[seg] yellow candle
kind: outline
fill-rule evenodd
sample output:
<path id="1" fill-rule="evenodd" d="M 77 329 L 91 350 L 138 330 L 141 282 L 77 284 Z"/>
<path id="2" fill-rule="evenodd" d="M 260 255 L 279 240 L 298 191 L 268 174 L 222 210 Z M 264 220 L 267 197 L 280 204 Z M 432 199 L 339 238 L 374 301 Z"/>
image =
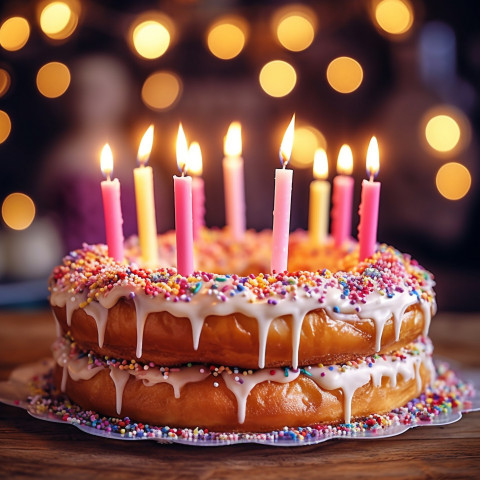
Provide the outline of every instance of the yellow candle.
<path id="1" fill-rule="evenodd" d="M 149 158 L 153 142 L 153 124 L 147 130 L 140 144 L 137 158 L 140 166 L 134 169 L 134 177 L 137 214 L 138 232 L 142 261 L 145 266 L 152 267 L 156 267 L 158 263 L 158 255 L 157 234 L 153 185 L 153 174 L 151 166 L 145 166 Z"/>
<path id="2" fill-rule="evenodd" d="M 330 184 L 326 179 L 328 175 L 328 161 L 325 150 L 319 149 L 315 152 L 313 172 L 316 180 L 312 181 L 310 187 L 309 223 L 309 235 L 312 242 L 316 244 L 320 244 L 325 243 L 328 235 L 328 224 L 330 204 Z"/>

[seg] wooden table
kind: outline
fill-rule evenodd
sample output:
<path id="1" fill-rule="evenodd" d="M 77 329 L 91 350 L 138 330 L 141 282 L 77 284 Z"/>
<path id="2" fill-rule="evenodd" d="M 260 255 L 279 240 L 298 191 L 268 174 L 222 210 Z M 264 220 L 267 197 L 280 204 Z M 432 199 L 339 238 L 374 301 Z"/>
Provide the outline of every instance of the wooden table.
<path id="1" fill-rule="evenodd" d="M 480 478 L 480 413 L 471 413 L 454 425 L 413 429 L 397 437 L 379 440 L 329 441 L 320 445 L 294 448 L 248 445 L 202 448 L 178 445 L 160 445 L 153 442 L 124 442 L 94 437 L 63 424 L 48 423 L 34 419 L 21 409 L 0 405 L 0 478 L 112 478 L 119 479 L 145 476 L 182 479 L 260 478 L 264 479 L 341 478 Z M 55 335 L 53 322 L 48 311 L 0 312 L 0 380 L 6 379 L 13 368 L 20 364 L 34 361 L 49 355 L 49 347 Z M 467 366 L 480 369 L 480 315 L 438 314 L 432 323 L 431 333 L 437 354 L 453 358 Z"/>

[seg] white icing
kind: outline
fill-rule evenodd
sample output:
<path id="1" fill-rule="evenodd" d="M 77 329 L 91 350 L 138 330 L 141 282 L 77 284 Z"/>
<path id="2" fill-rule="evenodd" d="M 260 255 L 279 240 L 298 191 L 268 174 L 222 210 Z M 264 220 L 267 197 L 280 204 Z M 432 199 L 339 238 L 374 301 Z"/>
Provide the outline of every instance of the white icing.
<path id="1" fill-rule="evenodd" d="M 67 364 L 68 366 L 68 373 L 71 378 L 75 381 L 82 380 L 88 380 L 92 378 L 104 368 L 100 366 L 89 366 L 87 357 L 83 357 L 81 358 L 77 358 L 69 359 Z"/>
<path id="2" fill-rule="evenodd" d="M 53 344 L 52 350 L 54 359 L 58 365 L 63 367 L 61 385 L 61 391 L 64 392 L 66 388 L 67 377 L 70 376 L 74 381 L 81 380 L 88 380 L 93 377 L 104 368 L 100 366 L 92 368 L 88 365 L 88 360 L 86 356 L 79 358 L 77 357 L 73 358 L 69 356 L 69 347 L 66 341 L 60 338 Z"/>
<path id="3" fill-rule="evenodd" d="M 136 377 L 143 380 L 144 385 L 151 386 L 160 383 L 165 383 L 170 384 L 173 388 L 175 398 L 180 398 L 181 388 L 188 383 L 197 382 L 201 381 L 210 375 L 210 370 L 203 366 L 194 365 L 196 366 L 178 369 L 170 369 L 167 375 L 157 369 L 152 369 L 141 371 L 135 374 Z"/>
<path id="4" fill-rule="evenodd" d="M 415 378 L 417 383 L 417 393 L 422 392 L 422 381 L 420 373 L 420 365 L 422 361 L 431 373 L 433 369 L 433 364 L 431 358 L 431 353 L 432 349 L 431 344 L 427 344 L 420 355 L 406 355 L 405 359 L 401 360 L 397 357 L 393 356 L 380 357 L 375 360 L 371 367 L 366 363 L 359 365 L 358 368 L 348 368 L 344 371 L 340 371 L 335 365 L 331 371 L 329 367 L 309 367 L 308 371 L 311 375 L 313 380 L 322 388 L 326 390 L 335 390 L 339 389 L 342 391 L 344 400 L 344 419 L 345 423 L 350 423 L 352 398 L 356 390 L 371 381 L 374 387 L 380 387 L 382 382 L 383 377 L 388 377 L 392 387 L 396 387 L 398 375 L 402 375 L 404 382 Z M 435 375 L 431 375 L 431 381 L 432 383 Z"/>
<path id="5" fill-rule="evenodd" d="M 56 335 L 57 337 L 61 337 L 62 336 L 62 332 L 60 323 L 54 310 L 52 310 L 53 315 L 55 323 Z"/>
<path id="6" fill-rule="evenodd" d="M 110 376 L 114 382 L 116 393 L 116 411 L 119 416 L 122 408 L 123 399 L 123 395 L 126 384 L 130 376 L 128 370 L 123 370 L 114 367 L 110 367 Z"/>
<path id="7" fill-rule="evenodd" d="M 300 341 L 301 332 L 304 319 L 304 316 L 293 316 L 292 335 L 292 350 L 293 354 L 292 359 L 292 365 L 293 369 L 297 369 L 298 365 L 298 356 Z"/>
<path id="8" fill-rule="evenodd" d="M 151 304 L 146 302 L 142 302 L 139 297 L 135 294 L 134 301 L 136 312 L 136 325 L 137 339 L 136 354 L 137 358 L 141 358 L 143 351 L 143 344 L 144 330 L 146 321 L 149 314 L 156 311 Z"/>
<path id="9" fill-rule="evenodd" d="M 403 359 L 393 355 L 379 357 L 370 365 L 365 362 L 353 367 L 341 369 L 337 366 L 309 367 L 305 368 L 311 378 L 324 390 L 341 390 L 344 402 L 344 422 L 350 424 L 352 399 L 357 389 L 371 382 L 374 387 L 381 387 L 383 377 L 389 378 L 391 387 L 397 386 L 398 376 L 400 374 L 405 382 L 415 378 L 417 385 L 417 395 L 427 386 L 422 384 L 420 369 L 422 363 L 430 372 L 430 382 L 434 381 L 435 376 L 433 363 L 431 358 L 432 346 L 429 340 L 425 345 L 420 343 L 415 345 L 419 350 L 419 355 L 405 354 Z M 173 388 L 175 398 L 180 398 L 183 385 L 204 380 L 211 374 L 208 366 L 195 366 L 170 369 L 168 376 L 158 369 L 138 370 L 122 370 L 116 367 L 110 366 L 110 376 L 115 385 L 116 397 L 116 410 L 119 415 L 122 408 L 124 388 L 131 374 L 147 387 L 160 383 L 169 383 Z M 247 400 L 250 393 L 255 386 L 266 381 L 281 383 L 288 383 L 297 379 L 301 372 L 299 369 L 288 369 L 288 377 L 283 368 L 267 369 L 258 370 L 249 375 L 236 374 L 225 370 L 220 374 L 226 386 L 236 397 L 238 421 L 241 425 L 245 421 Z M 73 358 L 69 355 L 69 343 L 62 339 L 58 339 L 53 346 L 54 359 L 74 381 L 91 379 L 106 367 L 89 365 L 87 357 Z"/>
<path id="10" fill-rule="evenodd" d="M 429 329 L 431 321 L 432 313 L 432 309 L 434 315 L 436 312 L 436 303 L 434 300 L 431 304 L 427 302 L 422 302 L 421 301 L 420 306 L 422 310 L 424 318 L 424 323 L 423 336 L 427 336 L 428 334 Z"/>
<path id="11" fill-rule="evenodd" d="M 84 307 L 84 311 L 95 320 L 97 326 L 98 338 L 98 345 L 100 348 L 103 347 L 108 315 L 108 310 L 102 307 L 100 303 L 96 302 L 92 302 Z"/>
<path id="12" fill-rule="evenodd" d="M 298 378 L 300 374 L 300 370 L 292 371 L 291 369 L 286 377 L 283 369 L 260 369 L 250 375 L 240 375 L 230 374 L 226 372 L 222 372 L 222 377 L 228 389 L 235 395 L 237 402 L 237 414 L 239 423 L 243 424 L 245 420 L 247 399 L 252 389 L 258 384 L 267 381 L 273 381 L 279 383 L 288 383 Z"/>

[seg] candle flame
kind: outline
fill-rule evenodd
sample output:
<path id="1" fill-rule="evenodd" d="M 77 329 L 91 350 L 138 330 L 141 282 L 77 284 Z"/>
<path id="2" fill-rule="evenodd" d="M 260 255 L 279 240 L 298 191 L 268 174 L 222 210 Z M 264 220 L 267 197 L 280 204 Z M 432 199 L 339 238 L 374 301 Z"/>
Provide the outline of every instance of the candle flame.
<path id="1" fill-rule="evenodd" d="M 112 151 L 108 143 L 104 145 L 104 146 L 101 152 L 100 160 L 100 164 L 102 172 L 109 180 L 110 176 L 113 170 L 113 156 Z"/>
<path id="2" fill-rule="evenodd" d="M 179 126 L 176 145 L 176 149 L 177 163 L 178 168 L 182 174 L 182 176 L 186 175 L 188 166 L 188 146 L 184 131 L 181 122 Z"/>
<path id="3" fill-rule="evenodd" d="M 314 157 L 313 174 L 316 179 L 326 179 L 328 176 L 328 160 L 326 152 L 324 149 L 316 149 Z"/>
<path id="4" fill-rule="evenodd" d="M 352 151 L 349 145 L 343 144 L 339 152 L 337 163 L 337 170 L 338 174 L 347 175 L 351 175 L 353 170 L 353 156 Z"/>
<path id="5" fill-rule="evenodd" d="M 367 151 L 366 164 L 367 175 L 369 176 L 371 181 L 375 178 L 378 173 L 379 169 L 379 149 L 377 140 L 375 136 L 373 136 L 370 141 L 369 146 Z"/>
<path id="6" fill-rule="evenodd" d="M 148 162 L 152 148 L 153 142 L 154 127 L 153 124 L 148 127 L 140 143 L 137 156 L 138 161 L 142 167 Z"/>
<path id="7" fill-rule="evenodd" d="M 282 165 L 285 168 L 290 160 L 291 155 L 292 151 L 294 138 L 295 118 L 295 114 L 294 114 L 285 132 L 281 145 L 279 154 Z"/>
<path id="8" fill-rule="evenodd" d="M 224 155 L 231 157 L 238 157 L 242 155 L 242 148 L 241 125 L 239 122 L 232 122 L 229 127 L 227 134 L 224 140 Z"/>
<path id="9" fill-rule="evenodd" d="M 202 156 L 200 145 L 196 142 L 192 142 L 189 148 L 188 153 L 188 162 L 189 170 L 192 175 L 196 175 L 198 176 L 202 175 L 203 171 L 203 167 Z"/>

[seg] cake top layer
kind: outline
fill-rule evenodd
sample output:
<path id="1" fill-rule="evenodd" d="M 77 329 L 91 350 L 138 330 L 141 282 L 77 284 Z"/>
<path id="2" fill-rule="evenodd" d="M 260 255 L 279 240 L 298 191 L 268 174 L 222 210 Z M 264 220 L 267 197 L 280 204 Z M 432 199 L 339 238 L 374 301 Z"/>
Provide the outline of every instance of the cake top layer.
<path id="1" fill-rule="evenodd" d="M 346 301 L 358 311 L 368 295 L 375 292 L 386 298 L 393 298 L 397 295 L 407 293 L 429 303 L 433 300 L 433 276 L 409 256 L 387 245 L 381 245 L 371 258 L 358 263 L 358 252 L 355 248 L 351 253 L 346 253 L 337 261 L 338 269 L 318 268 L 288 272 L 241 275 L 235 274 L 218 274 L 198 270 L 188 277 L 180 276 L 174 267 L 163 267 L 155 269 L 142 268 L 132 258 L 121 264 L 108 257 L 106 245 L 90 245 L 84 244 L 82 248 L 71 252 L 63 258 L 63 264 L 54 269 L 50 282 L 50 291 L 86 295 L 86 305 L 94 300 L 108 295 L 111 290 L 117 287 L 126 287 L 151 297 L 156 297 L 175 302 L 190 302 L 201 291 L 215 297 L 222 303 L 240 295 L 246 297 L 248 302 L 275 305 L 285 299 L 295 300 L 298 293 L 317 298 L 319 303 L 324 303 L 328 290 L 333 289 L 340 292 L 340 300 Z M 296 248 L 301 248 L 301 242 L 297 242 Z"/>

